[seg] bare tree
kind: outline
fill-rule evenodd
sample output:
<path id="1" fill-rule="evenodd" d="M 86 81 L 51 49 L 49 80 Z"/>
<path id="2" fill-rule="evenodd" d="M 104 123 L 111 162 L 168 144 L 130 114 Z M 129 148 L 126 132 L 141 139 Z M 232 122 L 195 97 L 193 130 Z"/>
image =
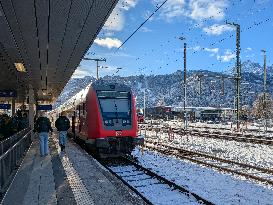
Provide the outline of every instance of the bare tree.
<path id="1" fill-rule="evenodd" d="M 254 102 L 253 104 L 252 115 L 257 119 L 271 119 L 273 116 L 273 101 L 271 96 L 269 95 L 271 94 L 266 93 L 265 98 L 263 93 L 260 93 L 257 98 Z"/>
<path id="2" fill-rule="evenodd" d="M 249 118 L 251 114 L 251 107 L 248 105 L 243 105 L 241 108 L 240 114 L 240 118 L 243 120 L 245 120 L 249 119 Z"/>

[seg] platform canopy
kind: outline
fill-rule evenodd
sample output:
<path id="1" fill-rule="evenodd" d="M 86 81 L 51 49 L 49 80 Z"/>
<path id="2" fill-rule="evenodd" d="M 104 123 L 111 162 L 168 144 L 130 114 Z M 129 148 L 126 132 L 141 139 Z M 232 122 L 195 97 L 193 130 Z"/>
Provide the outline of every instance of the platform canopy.
<path id="1" fill-rule="evenodd" d="M 0 90 L 17 90 L 20 101 L 25 100 L 30 86 L 33 87 L 36 99 L 40 100 L 44 98 L 52 100 L 56 99 L 79 64 L 82 58 L 91 45 L 115 6 L 118 0 L 0 0 Z"/>

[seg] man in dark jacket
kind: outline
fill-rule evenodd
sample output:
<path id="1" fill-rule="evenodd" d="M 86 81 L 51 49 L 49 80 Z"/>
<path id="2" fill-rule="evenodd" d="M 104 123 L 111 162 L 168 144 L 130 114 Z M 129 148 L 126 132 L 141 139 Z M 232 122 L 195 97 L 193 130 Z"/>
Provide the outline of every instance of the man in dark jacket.
<path id="1" fill-rule="evenodd" d="M 61 114 L 58 119 L 57 119 L 55 123 L 55 127 L 56 127 L 59 133 L 59 144 L 61 148 L 61 151 L 64 151 L 65 149 L 66 140 L 67 136 L 67 131 L 70 127 L 70 123 L 69 119 L 65 116 L 65 113 L 61 113 Z"/>
<path id="2" fill-rule="evenodd" d="M 45 114 L 42 114 L 36 121 L 34 127 L 35 132 L 37 132 L 39 133 L 40 145 L 40 152 L 41 156 L 49 155 L 48 154 L 48 141 L 49 131 L 53 132 L 49 118 L 46 117 Z"/>

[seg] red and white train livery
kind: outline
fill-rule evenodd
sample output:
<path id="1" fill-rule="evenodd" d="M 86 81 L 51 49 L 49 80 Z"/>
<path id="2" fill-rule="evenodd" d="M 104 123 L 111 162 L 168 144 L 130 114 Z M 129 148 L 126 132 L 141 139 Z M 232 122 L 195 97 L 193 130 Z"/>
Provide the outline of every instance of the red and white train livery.
<path id="1" fill-rule="evenodd" d="M 65 112 L 70 113 L 72 124 L 72 131 L 76 138 L 83 140 L 86 144 L 86 146 L 101 157 L 108 156 L 118 156 L 130 153 L 136 145 L 143 145 L 144 141 L 143 137 L 137 135 L 137 118 L 135 100 L 131 90 L 129 87 L 123 84 L 114 83 L 110 83 L 102 80 L 98 80 L 91 85 L 85 96 L 81 96 L 83 100 L 73 102 L 73 106 L 67 106 L 70 108 Z"/>

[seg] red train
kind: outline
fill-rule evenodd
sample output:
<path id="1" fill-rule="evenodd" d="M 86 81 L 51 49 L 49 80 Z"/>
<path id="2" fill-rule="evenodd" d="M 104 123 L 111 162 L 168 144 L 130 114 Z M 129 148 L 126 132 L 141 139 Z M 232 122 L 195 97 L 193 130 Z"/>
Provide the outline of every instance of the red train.
<path id="1" fill-rule="evenodd" d="M 123 84 L 112 83 L 112 84 L 102 80 L 98 80 L 91 85 L 87 93 L 85 98 L 78 103 L 74 103 L 74 107 L 69 111 L 73 111 L 72 122 L 72 130 L 76 138 L 83 140 L 88 148 L 101 157 L 118 156 L 130 153 L 136 145 L 143 145 L 144 141 L 143 137 L 139 137 L 137 134 L 137 122 L 136 107 L 134 97 L 130 88 Z"/>

